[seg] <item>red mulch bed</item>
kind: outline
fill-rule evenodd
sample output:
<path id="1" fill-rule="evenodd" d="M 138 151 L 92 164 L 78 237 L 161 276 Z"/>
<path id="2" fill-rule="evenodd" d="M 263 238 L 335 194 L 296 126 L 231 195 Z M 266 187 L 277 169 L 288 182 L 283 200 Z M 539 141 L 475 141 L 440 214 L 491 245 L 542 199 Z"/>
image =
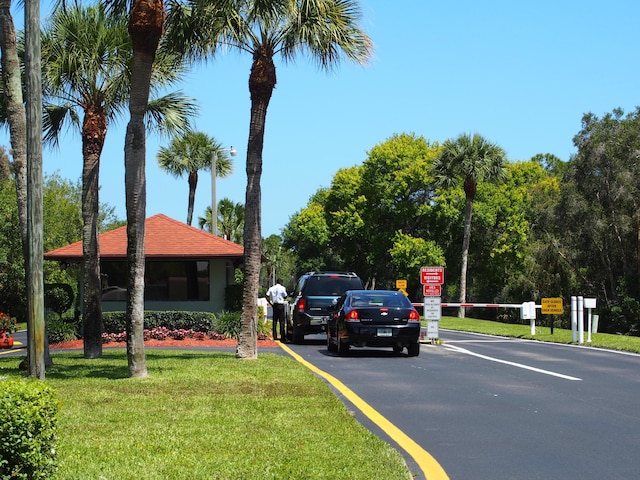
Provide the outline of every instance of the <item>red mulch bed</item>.
<path id="1" fill-rule="evenodd" d="M 164 340 L 151 340 L 145 341 L 145 347 L 235 347 L 238 340 L 232 339 L 219 340 L 187 338 L 179 340 L 168 338 Z M 50 349 L 83 349 L 83 340 L 79 340 L 57 343 L 48 345 Z M 258 348 L 273 348 L 278 347 L 279 343 L 270 339 L 257 341 Z M 108 343 L 103 343 L 103 348 L 111 348 L 113 347 L 126 348 L 126 342 L 110 342 Z"/>

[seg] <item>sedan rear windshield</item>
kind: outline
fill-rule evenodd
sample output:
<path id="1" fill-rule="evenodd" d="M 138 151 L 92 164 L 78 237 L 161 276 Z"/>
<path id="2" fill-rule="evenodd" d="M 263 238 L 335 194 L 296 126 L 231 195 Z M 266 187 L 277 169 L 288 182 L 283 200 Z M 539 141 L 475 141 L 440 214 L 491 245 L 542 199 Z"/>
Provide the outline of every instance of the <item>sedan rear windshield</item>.
<path id="1" fill-rule="evenodd" d="M 364 292 L 354 292 L 350 300 L 350 305 L 353 307 L 411 307 L 411 304 L 405 295 L 399 292 Z"/>
<path id="2" fill-rule="evenodd" d="M 362 283 L 358 277 L 322 276 L 311 276 L 307 281 L 304 293 L 305 296 L 340 296 L 348 290 L 362 289 Z"/>

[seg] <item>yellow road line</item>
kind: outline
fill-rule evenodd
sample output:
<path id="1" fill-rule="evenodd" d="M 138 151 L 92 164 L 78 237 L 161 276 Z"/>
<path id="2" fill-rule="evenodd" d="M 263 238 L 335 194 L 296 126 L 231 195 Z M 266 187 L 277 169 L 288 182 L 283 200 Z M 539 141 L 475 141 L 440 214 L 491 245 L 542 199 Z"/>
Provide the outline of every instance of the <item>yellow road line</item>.
<path id="1" fill-rule="evenodd" d="M 0 350 L 0 355 L 8 354 L 10 353 L 14 353 L 26 350 L 26 347 L 23 347 L 19 348 L 13 348 L 4 350 Z"/>
<path id="2" fill-rule="evenodd" d="M 421 469 L 425 477 L 429 480 L 449 480 L 448 476 L 436 459 L 413 440 L 378 412 L 339 380 L 326 372 L 323 371 L 301 357 L 284 344 L 280 343 L 280 347 L 288 353 L 295 359 L 315 373 L 321 376 L 338 390 L 366 416 L 377 425 L 391 438 L 413 458 L 416 463 Z"/>

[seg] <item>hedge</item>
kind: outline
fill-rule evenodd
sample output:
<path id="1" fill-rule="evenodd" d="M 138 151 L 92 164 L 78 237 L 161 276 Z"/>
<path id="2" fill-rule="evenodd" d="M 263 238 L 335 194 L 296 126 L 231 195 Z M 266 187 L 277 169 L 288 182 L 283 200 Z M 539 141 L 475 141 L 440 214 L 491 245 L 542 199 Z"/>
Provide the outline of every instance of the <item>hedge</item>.
<path id="1" fill-rule="evenodd" d="M 0 451 L 0 478 L 25 480 L 50 478 L 57 470 L 55 447 L 57 431 L 57 415 L 60 405 L 53 390 L 43 382 L 33 379 L 0 379 Z"/>

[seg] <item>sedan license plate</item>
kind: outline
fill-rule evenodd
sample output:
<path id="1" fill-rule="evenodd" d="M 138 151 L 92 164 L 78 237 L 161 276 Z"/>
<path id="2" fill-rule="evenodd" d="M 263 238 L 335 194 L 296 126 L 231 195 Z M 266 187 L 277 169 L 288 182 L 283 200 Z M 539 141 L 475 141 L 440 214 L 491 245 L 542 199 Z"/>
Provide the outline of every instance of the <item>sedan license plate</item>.
<path id="1" fill-rule="evenodd" d="M 377 336 L 380 337 L 391 337 L 392 335 L 392 329 L 390 328 L 378 328 L 377 331 Z"/>

